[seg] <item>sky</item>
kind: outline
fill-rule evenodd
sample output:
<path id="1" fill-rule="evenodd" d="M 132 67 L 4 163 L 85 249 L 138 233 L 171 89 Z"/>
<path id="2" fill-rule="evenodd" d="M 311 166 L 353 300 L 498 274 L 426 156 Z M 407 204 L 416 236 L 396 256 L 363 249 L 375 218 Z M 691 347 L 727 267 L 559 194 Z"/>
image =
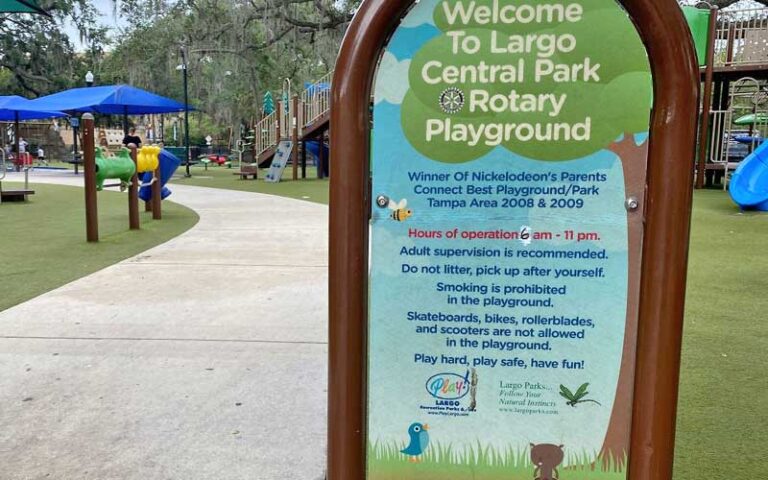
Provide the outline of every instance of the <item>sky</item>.
<path id="1" fill-rule="evenodd" d="M 111 0 L 90 0 L 97 8 L 101 14 L 99 24 L 109 27 L 114 30 L 126 25 L 126 20 L 119 17 L 119 12 L 115 16 L 114 9 L 114 2 Z M 64 26 L 64 30 L 67 34 L 77 50 L 79 51 L 84 49 L 83 45 L 79 40 L 79 35 L 77 30 L 71 22 L 65 22 Z"/>

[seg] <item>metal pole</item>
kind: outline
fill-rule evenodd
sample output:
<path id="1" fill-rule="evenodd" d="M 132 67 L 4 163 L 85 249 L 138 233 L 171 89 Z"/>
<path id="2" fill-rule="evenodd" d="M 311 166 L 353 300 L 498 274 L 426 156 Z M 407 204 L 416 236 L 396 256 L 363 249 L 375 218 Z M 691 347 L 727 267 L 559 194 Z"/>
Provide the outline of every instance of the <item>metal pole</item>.
<path id="1" fill-rule="evenodd" d="M 78 127 L 73 125 L 73 159 L 75 167 L 75 174 L 78 174 L 79 157 L 78 140 Z"/>
<path id="2" fill-rule="evenodd" d="M 289 118 L 291 119 L 292 125 L 292 180 L 298 180 L 298 151 L 299 147 L 298 136 L 298 119 L 296 113 L 298 109 L 298 97 L 296 94 L 292 99 L 292 104 Z"/>
<path id="3" fill-rule="evenodd" d="M 151 192 L 152 196 L 151 201 L 152 218 L 155 220 L 159 220 L 162 219 L 161 206 L 161 188 L 162 190 L 161 181 L 160 167 L 158 163 L 158 167 L 154 171 L 154 176 L 153 181 L 151 187 Z"/>
<path id="4" fill-rule="evenodd" d="M 319 137 L 317 137 L 319 145 L 318 154 L 318 164 L 317 168 L 318 174 L 318 178 L 321 179 L 325 178 L 326 162 L 329 160 L 325 158 L 324 145 L 324 133 L 320 133 Z"/>
<path id="5" fill-rule="evenodd" d="M 20 171 L 21 160 L 20 145 L 20 140 L 19 136 L 20 132 L 19 119 L 19 113 L 15 111 L 14 128 L 14 139 L 16 156 L 15 159 L 15 169 L 17 172 Z"/>
<path id="6" fill-rule="evenodd" d="M 6 155 L 5 144 L 3 141 L 2 147 L 4 147 L 0 149 L 0 205 L 2 202 L 2 181 L 6 175 Z"/>
<path id="7" fill-rule="evenodd" d="M 94 119 L 93 115 L 89 113 L 85 113 L 82 117 L 84 128 L 84 137 L 83 141 L 84 153 L 84 181 L 85 201 L 86 223 L 86 236 L 88 242 L 98 242 L 99 238 L 98 229 L 97 197 L 96 182 L 95 144 L 94 133 Z"/>
<path id="8" fill-rule="evenodd" d="M 128 190 L 129 212 L 129 228 L 132 230 L 136 230 L 140 229 L 139 207 L 138 190 L 138 177 L 136 172 L 137 168 L 136 168 L 130 182 Z M 130 150 L 130 156 L 136 166 L 137 166 L 137 146 L 131 143 L 128 146 Z"/>
<path id="9" fill-rule="evenodd" d="M 187 66 L 186 47 L 182 47 L 181 51 L 182 59 L 183 80 L 184 98 L 184 111 L 185 133 L 186 166 L 186 177 L 191 177 L 190 166 L 190 160 L 189 127 L 189 116 L 188 93 L 188 79 Z"/>
<path id="10" fill-rule="evenodd" d="M 706 161 L 708 133 L 712 100 L 712 92 L 715 42 L 717 34 L 717 27 L 718 7 L 714 6 L 710 8 L 710 18 L 706 59 L 705 72 L 704 90 L 702 98 L 702 111 L 700 121 L 699 130 L 698 161 L 697 165 L 696 188 L 699 189 L 703 188 L 706 174 Z"/>

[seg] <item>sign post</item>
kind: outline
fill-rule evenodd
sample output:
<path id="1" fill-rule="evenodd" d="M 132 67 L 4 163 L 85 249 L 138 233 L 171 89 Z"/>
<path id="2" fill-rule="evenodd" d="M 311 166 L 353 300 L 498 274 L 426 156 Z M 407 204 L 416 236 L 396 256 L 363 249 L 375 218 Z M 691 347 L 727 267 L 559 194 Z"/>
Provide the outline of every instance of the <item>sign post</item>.
<path id="1" fill-rule="evenodd" d="M 368 0 L 353 19 L 342 47 L 333 83 L 330 276 L 328 480 L 552 478 L 658 480 L 671 479 L 693 170 L 687 167 L 693 157 L 699 76 L 690 36 L 676 1 L 596 0 L 499 2 L 488 0 Z"/>

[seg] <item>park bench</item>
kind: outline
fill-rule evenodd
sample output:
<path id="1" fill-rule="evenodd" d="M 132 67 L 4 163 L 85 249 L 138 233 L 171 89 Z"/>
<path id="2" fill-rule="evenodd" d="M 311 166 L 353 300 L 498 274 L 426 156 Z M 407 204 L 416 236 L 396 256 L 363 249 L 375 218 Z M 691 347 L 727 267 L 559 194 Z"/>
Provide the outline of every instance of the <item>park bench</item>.
<path id="1" fill-rule="evenodd" d="M 242 180 L 246 180 L 250 177 L 255 180 L 258 174 L 257 167 L 253 166 L 242 166 L 239 172 L 233 172 L 234 175 L 238 175 Z"/>
<path id="2" fill-rule="evenodd" d="M 0 203 L 10 201 L 26 201 L 28 195 L 32 195 L 35 194 L 35 190 L 24 189 L 20 190 L 4 190 L 0 191 Z"/>

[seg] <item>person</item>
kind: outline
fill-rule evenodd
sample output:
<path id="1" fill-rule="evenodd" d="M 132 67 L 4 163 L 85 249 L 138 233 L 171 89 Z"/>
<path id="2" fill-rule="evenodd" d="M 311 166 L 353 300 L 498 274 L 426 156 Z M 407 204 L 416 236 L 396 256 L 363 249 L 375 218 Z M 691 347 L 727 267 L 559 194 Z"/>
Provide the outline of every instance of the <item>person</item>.
<path id="1" fill-rule="evenodd" d="M 45 154 L 44 150 L 42 146 L 39 146 L 37 150 L 37 158 L 38 164 L 42 164 L 48 166 L 48 163 L 45 158 Z"/>
<path id="2" fill-rule="evenodd" d="M 134 144 L 137 148 L 141 146 L 142 142 L 140 137 L 136 135 L 136 128 L 130 128 L 128 135 L 125 136 L 122 141 L 122 144 L 126 146 L 130 144 Z"/>
<path id="3" fill-rule="evenodd" d="M 32 162 L 32 158 L 27 152 L 28 143 L 23 137 L 19 137 L 18 148 L 18 153 L 15 159 L 16 171 L 21 171 L 22 166 L 27 165 L 31 166 Z"/>
<path id="4" fill-rule="evenodd" d="M 109 157 L 113 156 L 112 152 L 109 150 L 109 146 L 108 141 L 106 137 L 101 137 L 99 141 L 99 147 L 101 147 L 102 152 L 105 156 Z"/>

